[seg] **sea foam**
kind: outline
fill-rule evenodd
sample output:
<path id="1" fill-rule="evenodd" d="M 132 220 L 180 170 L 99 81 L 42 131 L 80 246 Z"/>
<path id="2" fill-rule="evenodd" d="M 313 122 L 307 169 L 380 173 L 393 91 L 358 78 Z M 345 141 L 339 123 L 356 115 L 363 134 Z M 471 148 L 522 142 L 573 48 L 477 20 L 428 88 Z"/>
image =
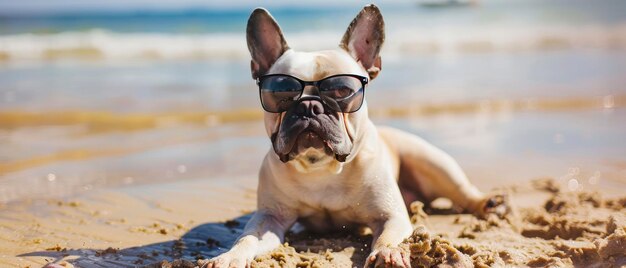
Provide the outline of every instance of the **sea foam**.
<path id="1" fill-rule="evenodd" d="M 139 59 L 194 59 L 198 58 L 237 59 L 245 59 L 249 58 L 244 33 L 217 33 L 195 34 L 160 33 L 121 33 L 98 29 L 85 31 L 48 34 L 17 34 L 0 36 L 0 60 L 9 61 L 19 60 L 96 59 L 116 60 Z M 490 25 L 490 26 L 415 28 L 388 30 L 384 52 L 387 56 L 400 56 L 409 54 L 437 54 L 515 52 L 568 49 L 626 49 L 626 23 L 612 26 L 591 25 L 579 27 L 570 26 L 520 27 Z M 286 33 L 287 39 L 291 47 L 305 51 L 336 48 L 342 32 L 338 31 L 306 31 L 295 33 Z"/>

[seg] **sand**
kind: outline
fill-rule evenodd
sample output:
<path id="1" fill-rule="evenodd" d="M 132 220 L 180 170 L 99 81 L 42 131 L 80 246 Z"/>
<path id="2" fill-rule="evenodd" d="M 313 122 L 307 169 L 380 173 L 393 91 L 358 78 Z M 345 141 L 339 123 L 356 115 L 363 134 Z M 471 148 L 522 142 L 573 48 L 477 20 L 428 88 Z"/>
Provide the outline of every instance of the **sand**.
<path id="1" fill-rule="evenodd" d="M 200 181 L 179 182 L 166 185 L 107 190 L 69 199 L 57 199 L 6 205 L 0 218 L 0 266 L 7 267 L 157 267 L 200 267 L 207 259 L 227 250 L 242 230 L 252 211 L 255 201 L 255 185 L 250 184 L 250 178 L 232 178 L 227 185 L 219 185 L 214 182 Z M 626 265 L 626 195 L 606 197 L 597 192 L 564 190 L 567 182 L 543 179 L 528 183 L 496 189 L 508 193 L 513 213 L 504 218 L 491 217 L 480 219 L 468 214 L 458 214 L 443 201 L 429 207 L 416 201 L 411 207 L 415 232 L 399 246 L 410 253 L 412 267 L 501 267 L 508 266 L 555 267 L 620 267 Z M 335 233 L 322 236 L 305 233 L 289 234 L 283 246 L 258 258 L 252 263 L 251 267 L 348 267 L 361 266 L 370 251 L 371 236 L 365 233 Z M 213 200 L 230 200 L 227 206 Z"/>
<path id="2" fill-rule="evenodd" d="M 508 266 L 555 267 L 567 266 L 588 267 L 621 267 L 626 265 L 626 197 L 618 198 L 603 198 L 599 193 L 585 192 L 562 192 L 554 180 L 543 180 L 534 182 L 534 187 L 514 187 L 515 195 L 529 194 L 527 195 L 548 194 L 547 198 L 541 206 L 526 206 L 516 207 L 515 212 L 502 219 L 494 215 L 485 219 L 479 219 L 470 215 L 436 215 L 430 216 L 422 210 L 423 205 L 417 202 L 412 205 L 412 220 L 415 225 L 415 231 L 399 246 L 410 253 L 412 267 L 500 267 Z M 369 237 L 355 237 L 348 240 L 341 238 L 316 240 L 312 239 L 299 240 L 256 259 L 252 267 L 325 267 L 329 265 L 343 267 L 361 266 L 369 250 L 362 242 L 369 241 Z M 342 245 L 331 252 L 328 248 L 336 247 Z"/>

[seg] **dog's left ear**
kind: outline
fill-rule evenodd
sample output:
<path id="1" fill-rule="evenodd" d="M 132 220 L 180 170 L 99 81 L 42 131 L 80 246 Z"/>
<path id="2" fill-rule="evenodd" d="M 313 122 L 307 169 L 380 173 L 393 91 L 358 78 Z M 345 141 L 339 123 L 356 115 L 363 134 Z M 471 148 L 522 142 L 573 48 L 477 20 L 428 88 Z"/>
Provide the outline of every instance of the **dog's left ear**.
<path id="1" fill-rule="evenodd" d="M 370 79 L 374 79 L 381 70 L 381 60 L 379 53 L 385 38 L 384 27 L 384 21 L 381 13 L 377 6 L 371 4 L 364 7 L 350 24 L 339 46 L 349 52 L 365 69 L 369 73 Z"/>
<path id="2" fill-rule="evenodd" d="M 247 26 L 247 45 L 252 57 L 251 66 L 252 75 L 254 79 L 265 74 L 279 57 L 289 48 L 278 24 L 266 9 L 258 8 L 251 13 Z"/>

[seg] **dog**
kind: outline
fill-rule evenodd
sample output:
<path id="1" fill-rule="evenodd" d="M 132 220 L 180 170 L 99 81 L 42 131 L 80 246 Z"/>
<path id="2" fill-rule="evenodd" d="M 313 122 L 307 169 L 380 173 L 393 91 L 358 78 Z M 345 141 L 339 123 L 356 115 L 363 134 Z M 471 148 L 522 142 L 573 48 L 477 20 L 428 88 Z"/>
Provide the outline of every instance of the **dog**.
<path id="1" fill-rule="evenodd" d="M 259 174 L 257 210 L 245 227 L 244 231 L 230 250 L 210 260 L 207 267 L 246 267 L 258 255 L 271 251 L 283 243 L 285 233 L 297 222 L 313 232 L 325 232 L 353 227 L 370 227 L 373 236 L 372 249 L 364 267 L 377 266 L 411 267 L 408 254 L 396 246 L 413 232 L 406 205 L 416 199 L 429 202 L 439 197 L 448 198 L 457 206 L 478 216 L 503 213 L 506 203 L 500 195 L 487 196 L 472 185 L 460 167 L 451 156 L 416 136 L 389 127 L 377 127 L 370 121 L 364 93 L 367 83 L 381 72 L 381 58 L 379 54 L 385 38 L 383 16 L 376 5 L 366 5 L 350 24 L 337 49 L 313 52 L 298 52 L 289 47 L 278 24 L 266 9 L 258 8 L 252 12 L 247 25 L 247 44 L 252 57 L 251 72 L 259 87 L 264 114 L 264 125 L 273 147 L 264 158 Z"/>

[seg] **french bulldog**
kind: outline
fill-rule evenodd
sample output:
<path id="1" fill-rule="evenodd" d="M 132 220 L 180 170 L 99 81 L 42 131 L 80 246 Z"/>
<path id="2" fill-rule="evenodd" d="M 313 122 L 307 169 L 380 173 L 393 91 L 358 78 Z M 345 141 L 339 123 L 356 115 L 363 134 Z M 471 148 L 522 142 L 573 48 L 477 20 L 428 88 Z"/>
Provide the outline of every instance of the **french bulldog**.
<path id="1" fill-rule="evenodd" d="M 350 24 L 337 49 L 313 52 L 298 52 L 289 47 L 277 23 L 266 9 L 258 8 L 252 12 L 247 25 L 247 44 L 252 57 L 251 66 L 252 76 L 259 85 L 264 115 L 264 126 L 273 146 L 264 158 L 259 174 L 257 210 L 245 227 L 244 231 L 229 251 L 209 260 L 207 267 L 246 267 L 258 255 L 271 251 L 283 243 L 285 233 L 297 222 L 313 232 L 325 232 L 353 227 L 369 227 L 373 235 L 372 248 L 364 267 L 379 266 L 410 267 L 409 255 L 397 246 L 413 232 L 406 204 L 417 199 L 428 202 L 440 197 L 448 198 L 458 207 L 480 216 L 489 213 L 501 213 L 506 203 L 501 196 L 487 196 L 472 185 L 460 167 L 452 157 L 417 136 L 390 127 L 377 127 L 370 121 L 366 102 L 363 98 L 366 84 L 381 72 L 381 59 L 379 54 L 385 38 L 383 17 L 376 5 L 366 5 Z"/>

